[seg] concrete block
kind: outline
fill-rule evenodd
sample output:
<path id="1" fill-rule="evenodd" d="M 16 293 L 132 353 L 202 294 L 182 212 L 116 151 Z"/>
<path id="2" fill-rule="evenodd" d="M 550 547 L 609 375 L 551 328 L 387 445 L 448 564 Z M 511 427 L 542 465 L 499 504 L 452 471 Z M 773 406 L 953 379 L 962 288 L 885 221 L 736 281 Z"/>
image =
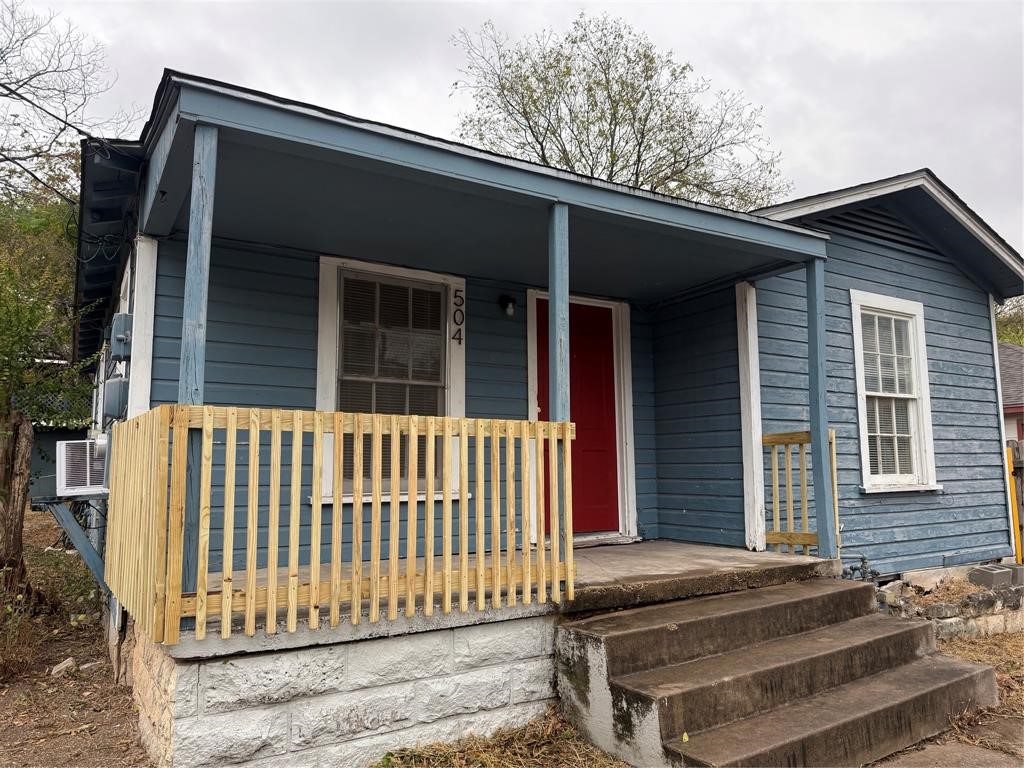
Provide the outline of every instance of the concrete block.
<path id="1" fill-rule="evenodd" d="M 237 657 L 223 661 L 207 662 L 203 664 L 200 686 L 204 712 L 221 712 L 255 706 L 285 702 L 300 697 L 311 696 L 343 690 L 348 648 L 344 646 L 325 646 L 281 653 Z"/>
<path id="2" fill-rule="evenodd" d="M 1014 586 L 1024 586 L 1024 565 L 1013 564 L 1013 565 L 1008 566 L 1011 571 L 1011 584 Z"/>
<path id="3" fill-rule="evenodd" d="M 418 682 L 415 687 L 415 697 L 417 704 L 416 719 L 420 722 L 431 722 L 445 718 L 503 707 L 509 705 L 511 668 L 492 667 L 476 671 Z"/>
<path id="4" fill-rule="evenodd" d="M 288 735 L 289 713 L 285 707 L 249 709 L 215 715 L 204 716 L 179 720 L 174 723 L 173 746 L 173 766 L 204 766 L 243 762 L 272 755 L 283 754 L 289 747 Z"/>
<path id="5" fill-rule="evenodd" d="M 346 688 L 350 690 L 442 675 L 448 673 L 452 666 L 452 630 L 439 631 L 352 643 L 349 649 L 349 661 Z"/>
<path id="6" fill-rule="evenodd" d="M 512 666 L 511 673 L 511 699 L 513 704 L 517 704 L 530 701 L 537 701 L 554 698 L 556 694 L 554 685 L 555 671 L 553 660 L 548 658 L 523 662 Z"/>
<path id="7" fill-rule="evenodd" d="M 972 569 L 968 575 L 968 580 L 972 583 L 990 589 L 1003 586 L 1010 586 L 1013 575 L 1009 567 L 1001 565 L 984 565 Z"/>
<path id="8" fill-rule="evenodd" d="M 454 669 L 474 669 L 482 666 L 506 663 L 511 660 L 548 656 L 553 653 L 554 633 L 553 617 L 542 616 L 514 622 L 498 622 L 454 629 Z"/>
<path id="9" fill-rule="evenodd" d="M 294 705 L 290 741 L 294 747 L 301 748 L 339 742 L 383 732 L 406 728 L 416 724 L 418 707 L 414 682 L 324 696 Z"/>

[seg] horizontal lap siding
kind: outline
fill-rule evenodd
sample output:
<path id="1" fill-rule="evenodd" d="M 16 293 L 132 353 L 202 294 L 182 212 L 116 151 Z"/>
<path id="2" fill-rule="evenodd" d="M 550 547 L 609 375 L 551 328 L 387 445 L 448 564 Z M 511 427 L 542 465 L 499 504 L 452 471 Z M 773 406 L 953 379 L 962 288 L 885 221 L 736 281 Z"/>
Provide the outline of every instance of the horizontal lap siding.
<path id="1" fill-rule="evenodd" d="M 872 567 L 884 573 L 944 565 L 951 561 L 987 558 L 1008 549 L 1008 531 L 1001 458 L 988 295 L 945 258 L 834 232 L 826 263 L 827 395 L 829 423 L 836 428 L 844 559 L 866 555 Z M 862 494 L 850 299 L 850 288 L 921 302 L 924 308 L 936 467 L 942 493 Z M 757 282 L 763 428 L 766 432 L 806 429 L 808 422 L 805 290 L 802 270 Z"/>
<path id="2" fill-rule="evenodd" d="M 663 538 L 737 546 L 744 545 L 744 522 L 737 335 L 734 291 L 721 291 L 660 310 L 656 315 L 653 333 L 659 522 L 658 533 Z"/>
<path id="3" fill-rule="evenodd" d="M 655 389 L 653 323 L 649 314 L 633 307 L 631 311 L 631 355 L 633 402 L 633 439 L 634 443 L 636 500 L 638 520 L 638 534 L 644 538 L 655 538 L 659 537 L 658 520 L 658 496 Z"/>

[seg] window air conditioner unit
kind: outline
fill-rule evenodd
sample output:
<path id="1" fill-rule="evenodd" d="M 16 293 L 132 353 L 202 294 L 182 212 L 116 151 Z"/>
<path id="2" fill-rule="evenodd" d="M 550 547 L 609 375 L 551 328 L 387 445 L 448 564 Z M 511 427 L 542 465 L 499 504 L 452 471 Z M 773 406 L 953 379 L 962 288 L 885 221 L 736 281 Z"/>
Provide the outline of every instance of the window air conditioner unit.
<path id="1" fill-rule="evenodd" d="M 104 474 L 105 456 L 97 455 L 95 439 L 58 441 L 56 447 L 57 496 L 61 497 L 72 496 L 85 496 L 105 494 L 107 490 L 104 484 Z"/>

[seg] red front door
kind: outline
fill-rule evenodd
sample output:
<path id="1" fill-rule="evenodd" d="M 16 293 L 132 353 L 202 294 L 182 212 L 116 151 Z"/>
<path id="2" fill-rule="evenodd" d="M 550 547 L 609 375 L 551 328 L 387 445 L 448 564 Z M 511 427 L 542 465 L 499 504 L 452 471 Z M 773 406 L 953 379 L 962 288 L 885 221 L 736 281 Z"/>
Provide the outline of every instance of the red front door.
<path id="1" fill-rule="evenodd" d="M 570 416 L 576 427 L 576 438 L 572 445 L 573 479 L 573 526 L 576 533 L 619 531 L 619 524 L 613 312 L 611 308 L 570 302 Z M 540 298 L 536 305 L 539 420 L 546 420 L 549 414 L 548 302 Z"/>

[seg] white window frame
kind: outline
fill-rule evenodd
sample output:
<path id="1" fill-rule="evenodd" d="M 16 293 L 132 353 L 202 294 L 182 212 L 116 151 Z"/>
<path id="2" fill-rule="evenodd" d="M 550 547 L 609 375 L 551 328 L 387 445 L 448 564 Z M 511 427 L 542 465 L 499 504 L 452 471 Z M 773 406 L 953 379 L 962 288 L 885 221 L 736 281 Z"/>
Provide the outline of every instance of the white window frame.
<path id="1" fill-rule="evenodd" d="M 338 367 L 340 304 L 338 292 L 340 272 L 362 273 L 372 277 L 396 278 L 406 281 L 429 283 L 446 287 L 447 303 L 445 329 L 448 342 L 445 359 L 445 416 L 465 417 L 465 358 L 468 310 L 464 278 L 421 270 L 338 257 L 320 256 L 319 278 L 316 410 L 330 412 L 337 411 Z M 323 503 L 331 503 L 333 499 L 333 435 L 326 435 L 324 441 L 323 466 L 321 490 Z M 458 465 L 459 440 L 453 440 L 453 461 Z M 458 473 L 453 476 L 453 493 L 460 494 Z M 343 503 L 353 503 L 353 496 L 348 493 L 342 497 Z M 408 501 L 408 493 L 401 492 L 399 501 Z M 369 492 L 363 494 L 363 502 L 371 501 Z M 422 490 L 417 496 L 417 500 L 426 500 Z M 461 341 L 452 338 L 461 329 Z M 442 499 L 441 492 L 436 492 L 435 500 Z M 389 500 L 391 494 L 385 493 L 382 499 Z"/>
<path id="2" fill-rule="evenodd" d="M 932 422 L 928 376 L 928 364 L 923 305 L 918 302 L 851 289 L 850 293 L 853 337 L 862 478 L 862 493 L 873 493 L 941 490 L 936 477 Z M 867 395 L 864 382 L 863 340 L 861 320 L 863 311 L 892 315 L 909 321 L 915 392 L 911 413 L 915 474 L 907 476 L 879 476 L 871 475 L 867 418 Z"/>

